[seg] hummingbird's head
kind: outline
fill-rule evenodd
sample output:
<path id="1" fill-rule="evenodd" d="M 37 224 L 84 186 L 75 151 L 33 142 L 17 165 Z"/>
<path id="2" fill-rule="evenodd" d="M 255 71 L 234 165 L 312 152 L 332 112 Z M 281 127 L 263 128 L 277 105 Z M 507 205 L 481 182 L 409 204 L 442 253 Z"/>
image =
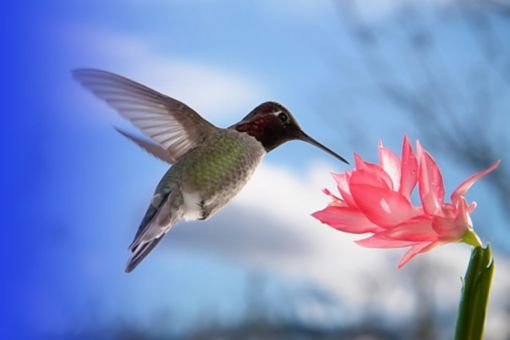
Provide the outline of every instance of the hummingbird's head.
<path id="1" fill-rule="evenodd" d="M 269 101 L 261 104 L 255 108 L 237 124 L 233 126 L 237 131 L 247 133 L 257 139 L 263 145 L 267 152 L 288 141 L 293 140 L 301 140 L 311 144 L 327 152 L 343 162 L 348 163 L 345 159 L 309 136 L 304 132 L 290 112 L 285 107 L 278 103 Z"/>

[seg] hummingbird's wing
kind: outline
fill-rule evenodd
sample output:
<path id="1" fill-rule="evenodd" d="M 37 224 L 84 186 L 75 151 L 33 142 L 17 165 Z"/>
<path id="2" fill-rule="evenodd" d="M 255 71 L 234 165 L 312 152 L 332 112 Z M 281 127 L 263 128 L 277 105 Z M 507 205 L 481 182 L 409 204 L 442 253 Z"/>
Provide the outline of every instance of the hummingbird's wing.
<path id="1" fill-rule="evenodd" d="M 78 69 L 73 71 L 73 75 L 81 84 L 118 111 L 121 116 L 127 119 L 137 127 L 145 134 L 161 146 L 166 152 L 164 160 L 171 163 L 175 162 L 178 158 L 201 142 L 216 127 L 204 119 L 195 111 L 183 103 L 124 77 L 105 71 L 93 69 Z M 156 149 L 142 145 L 150 153 Z M 138 144 L 137 139 L 126 136 Z M 160 159 L 160 155 L 155 154 Z"/>
<path id="2" fill-rule="evenodd" d="M 173 158 L 170 158 L 168 151 L 159 145 L 139 137 L 131 134 L 119 128 L 115 127 L 118 132 L 133 142 L 157 158 L 170 164 L 174 162 Z"/>

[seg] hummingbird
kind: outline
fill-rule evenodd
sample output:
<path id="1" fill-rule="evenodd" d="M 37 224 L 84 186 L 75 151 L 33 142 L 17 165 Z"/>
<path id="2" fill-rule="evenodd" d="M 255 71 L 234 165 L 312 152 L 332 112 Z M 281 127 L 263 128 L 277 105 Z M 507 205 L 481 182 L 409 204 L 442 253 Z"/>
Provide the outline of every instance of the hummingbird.
<path id="1" fill-rule="evenodd" d="M 142 138 L 117 128 L 118 132 L 155 157 L 172 165 L 162 178 L 156 188 L 148 208 L 129 248 L 131 254 L 124 272 L 129 273 L 145 258 L 171 229 L 181 220 L 206 220 L 227 204 L 244 187 L 265 154 L 288 141 L 301 140 L 317 147 L 348 164 L 347 160 L 312 138 L 304 132 L 290 112 L 281 104 L 271 101 L 265 102 L 256 107 L 241 120 L 227 128 L 216 127 L 184 103 L 122 76 L 106 71 L 95 69 L 78 69 L 72 71 L 73 77 L 95 95 L 106 102 L 150 139 Z"/>

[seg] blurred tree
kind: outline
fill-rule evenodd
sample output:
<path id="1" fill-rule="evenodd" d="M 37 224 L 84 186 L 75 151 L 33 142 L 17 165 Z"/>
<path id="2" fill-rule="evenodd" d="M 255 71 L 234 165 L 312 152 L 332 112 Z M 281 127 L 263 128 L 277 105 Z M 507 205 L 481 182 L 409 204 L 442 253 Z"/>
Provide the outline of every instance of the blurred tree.
<path id="1" fill-rule="evenodd" d="M 454 157 L 458 163 L 474 172 L 489 166 L 497 159 L 503 159 L 500 169 L 486 178 L 501 203 L 502 212 L 510 216 L 510 210 L 505 207 L 510 198 L 510 162 L 508 126 L 502 123 L 510 110 L 508 106 L 508 95 L 510 91 L 510 40 L 499 35 L 496 25 L 510 25 L 510 1 L 451 0 L 449 4 L 435 7 L 430 5 L 430 12 L 424 13 L 422 2 L 419 9 L 416 2 L 402 1 L 395 17 L 398 30 L 380 30 L 376 24 L 363 19 L 354 0 L 335 1 L 343 28 L 349 33 L 358 49 L 360 59 L 380 94 L 403 113 L 420 130 L 427 145 L 439 152 L 448 152 L 448 156 Z M 477 51 L 459 51 L 459 53 L 478 53 L 480 58 L 467 73 L 452 72 L 451 65 L 446 62 L 442 54 L 440 31 L 435 29 L 436 23 L 448 21 L 457 23 L 461 20 L 468 31 L 467 37 L 473 39 Z M 385 53 L 388 48 L 399 48 L 400 44 L 404 45 L 405 59 L 417 67 L 409 69 L 398 60 L 390 60 Z M 403 79 L 397 74 L 407 74 L 413 81 Z M 398 42 L 390 41 L 388 34 Z"/>

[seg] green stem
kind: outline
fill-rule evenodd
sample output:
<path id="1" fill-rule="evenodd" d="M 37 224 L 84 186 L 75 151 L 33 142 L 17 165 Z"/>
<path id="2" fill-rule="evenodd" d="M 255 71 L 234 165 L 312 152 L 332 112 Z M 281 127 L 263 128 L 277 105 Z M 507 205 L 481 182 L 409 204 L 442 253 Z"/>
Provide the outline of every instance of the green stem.
<path id="1" fill-rule="evenodd" d="M 468 267 L 464 280 L 455 334 L 455 340 L 478 340 L 483 338 L 483 332 L 488 303 L 488 299 L 494 270 L 494 262 L 490 245 L 488 245 L 484 248 L 478 246 L 473 249 Z"/>

